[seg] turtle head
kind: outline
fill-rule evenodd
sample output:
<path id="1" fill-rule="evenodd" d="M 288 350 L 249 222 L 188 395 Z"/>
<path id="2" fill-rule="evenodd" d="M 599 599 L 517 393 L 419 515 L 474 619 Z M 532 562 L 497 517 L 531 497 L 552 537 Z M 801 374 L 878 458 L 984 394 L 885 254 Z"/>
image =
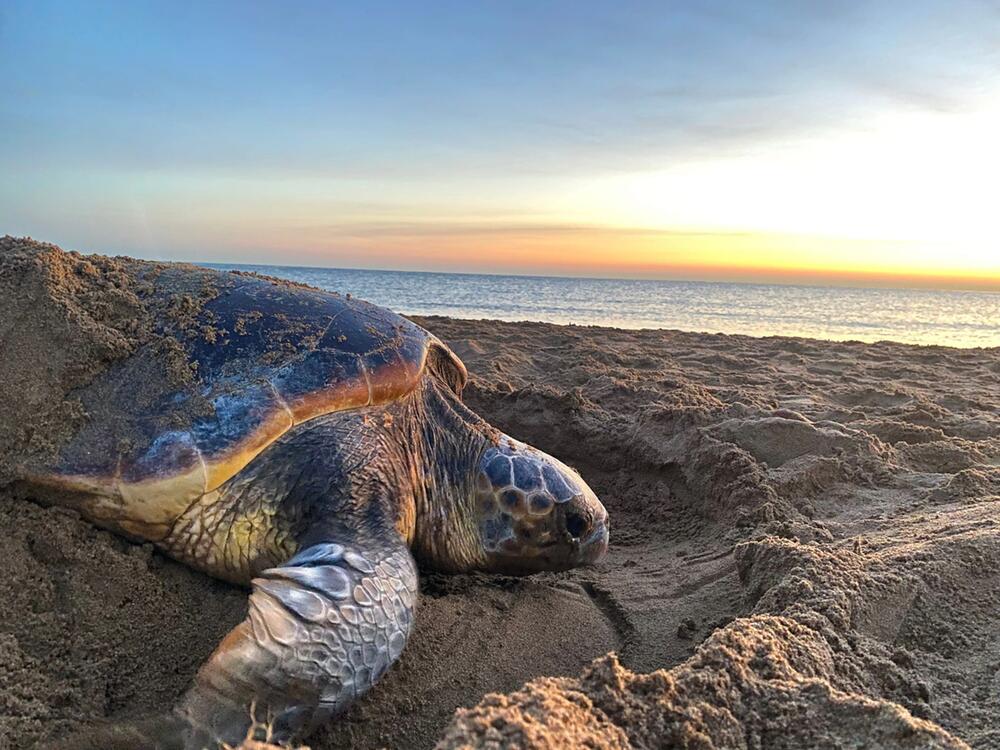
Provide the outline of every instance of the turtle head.
<path id="1" fill-rule="evenodd" d="M 608 544 L 608 518 L 606 510 L 593 492 L 576 472 L 555 458 L 504 435 L 494 444 L 489 445 L 480 458 L 475 486 L 476 514 L 481 542 L 486 555 L 486 568 L 493 571 L 519 574 L 547 570 L 564 570 L 597 562 L 605 556 Z"/>

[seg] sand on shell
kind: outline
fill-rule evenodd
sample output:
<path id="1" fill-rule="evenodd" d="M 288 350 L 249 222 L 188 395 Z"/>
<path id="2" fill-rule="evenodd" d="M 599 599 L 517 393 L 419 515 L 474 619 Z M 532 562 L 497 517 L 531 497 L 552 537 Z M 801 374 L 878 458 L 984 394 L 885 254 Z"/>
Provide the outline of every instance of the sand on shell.
<path id="1" fill-rule="evenodd" d="M 612 548 L 597 568 L 521 578 L 425 575 L 417 629 L 400 662 L 374 690 L 337 722 L 308 739 L 312 748 L 595 747 L 1000 747 L 1000 437 L 1000 351 L 853 343 L 427 318 L 417 320 L 449 343 L 470 367 L 466 401 L 497 426 L 572 463 L 601 496 L 611 513 Z M 0 494 L 0 748 L 48 747 L 95 723 L 135 718 L 170 706 L 221 636 L 245 615 L 246 592 L 185 569 L 146 546 L 131 544 L 63 512 Z M 35 343 L 18 345 L 39 365 L 39 378 L 0 386 L 0 437 L 42 451 L 46 434 L 72 415 L 72 388 L 101 370 L 86 350 L 110 363 L 125 349 L 101 349 L 101 331 L 72 316 L 35 315 L 28 299 L 19 313 L 33 325 Z M 13 356 L 9 319 L 0 318 L 0 363 Z"/>

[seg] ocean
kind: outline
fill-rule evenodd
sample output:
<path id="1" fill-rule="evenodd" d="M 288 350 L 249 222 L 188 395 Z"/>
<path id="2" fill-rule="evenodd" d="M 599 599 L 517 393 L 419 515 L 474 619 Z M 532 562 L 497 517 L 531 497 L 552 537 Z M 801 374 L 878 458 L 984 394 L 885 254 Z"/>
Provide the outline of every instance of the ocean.
<path id="1" fill-rule="evenodd" d="M 239 264 L 206 264 L 216 268 L 255 271 L 353 295 L 404 314 L 611 326 L 626 328 L 662 328 L 689 331 L 767 336 L 775 335 L 872 342 L 881 340 L 962 347 L 1000 347 L 1000 293 L 950 290 L 882 289 L 658 280 L 635 280 L 388 271 Z"/>

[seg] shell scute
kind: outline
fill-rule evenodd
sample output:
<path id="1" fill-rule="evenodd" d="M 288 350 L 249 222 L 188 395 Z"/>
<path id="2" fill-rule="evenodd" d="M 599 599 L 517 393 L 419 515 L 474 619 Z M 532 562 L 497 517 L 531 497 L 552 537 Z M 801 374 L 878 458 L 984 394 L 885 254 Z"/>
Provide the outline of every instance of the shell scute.
<path id="1" fill-rule="evenodd" d="M 285 364 L 276 370 L 270 382 L 283 400 L 297 423 L 304 421 L 332 406 L 342 409 L 356 408 L 368 404 L 371 396 L 368 378 L 362 359 L 359 355 L 334 349 L 321 348 L 296 361 Z"/>

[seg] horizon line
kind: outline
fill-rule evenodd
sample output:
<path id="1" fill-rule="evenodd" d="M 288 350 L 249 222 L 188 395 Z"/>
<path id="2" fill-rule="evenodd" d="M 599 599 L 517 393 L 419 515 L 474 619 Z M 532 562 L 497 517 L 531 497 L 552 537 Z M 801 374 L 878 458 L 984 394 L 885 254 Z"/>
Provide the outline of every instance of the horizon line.
<path id="1" fill-rule="evenodd" d="M 289 268 L 332 271 L 340 270 L 380 273 L 435 274 L 543 279 L 656 282 L 658 281 L 821 288 L 874 289 L 904 289 L 916 291 L 960 291 L 982 293 L 1000 293 L 1000 277 L 979 278 L 972 276 L 853 271 L 828 271 L 820 269 L 801 269 L 723 266 L 692 266 L 678 265 L 672 267 L 682 274 L 686 271 L 725 274 L 734 278 L 716 278 L 696 276 L 680 276 L 652 270 L 646 275 L 603 275 L 599 272 L 591 274 L 583 273 L 577 274 L 506 271 L 471 271 L 418 268 L 395 268 L 349 265 L 308 265 L 297 263 L 225 261 L 182 261 L 204 266 L 240 266 L 260 268 Z M 735 278 L 742 274 L 750 278 Z M 797 280 L 790 280 L 795 276 L 802 276 Z"/>

